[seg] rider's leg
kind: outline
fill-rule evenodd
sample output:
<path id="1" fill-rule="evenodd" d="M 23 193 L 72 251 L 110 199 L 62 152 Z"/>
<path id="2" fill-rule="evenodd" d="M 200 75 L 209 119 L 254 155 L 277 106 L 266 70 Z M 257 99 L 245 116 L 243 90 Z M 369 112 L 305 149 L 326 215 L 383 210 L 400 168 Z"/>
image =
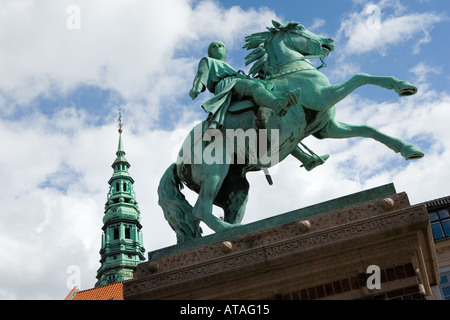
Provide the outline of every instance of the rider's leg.
<path id="1" fill-rule="evenodd" d="M 243 79 L 238 79 L 233 89 L 235 94 L 239 97 L 249 97 L 253 98 L 258 105 L 271 109 L 278 113 L 281 112 L 280 116 L 284 115 L 289 107 L 298 104 L 298 100 L 300 92 L 299 89 L 292 91 L 288 91 L 286 96 L 282 98 L 278 98 L 265 88 L 263 84 L 255 81 Z"/>
<path id="2" fill-rule="evenodd" d="M 319 165 L 323 164 L 329 157 L 329 155 L 328 154 L 321 156 L 312 156 L 303 151 L 298 145 L 291 154 L 293 156 L 299 160 L 302 164 L 302 165 L 308 172 Z"/>

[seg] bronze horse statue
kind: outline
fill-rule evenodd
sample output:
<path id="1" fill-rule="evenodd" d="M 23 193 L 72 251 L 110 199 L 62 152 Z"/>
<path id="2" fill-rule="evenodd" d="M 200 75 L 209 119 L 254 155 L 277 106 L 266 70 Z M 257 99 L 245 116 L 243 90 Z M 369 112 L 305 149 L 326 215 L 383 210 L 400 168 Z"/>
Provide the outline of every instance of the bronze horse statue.
<path id="1" fill-rule="evenodd" d="M 216 233 L 238 226 L 244 216 L 249 190 L 249 184 L 245 176 L 247 172 L 261 170 L 276 164 L 275 161 L 261 161 L 259 154 L 257 161 L 250 163 L 249 148 L 235 147 L 231 149 L 227 139 L 219 139 L 220 134 L 232 129 L 258 132 L 258 138 L 272 143 L 275 138 L 277 143 L 271 144 L 264 156 L 276 156 L 278 161 L 282 161 L 290 154 L 297 156 L 298 145 L 306 137 L 312 135 L 319 139 L 334 138 L 367 137 L 382 143 L 408 160 L 421 158 L 425 155 L 416 147 L 397 138 L 386 135 L 369 126 L 361 125 L 352 125 L 335 120 L 335 105 L 360 86 L 369 84 L 393 90 L 401 96 L 414 95 L 418 89 L 408 82 L 389 76 L 374 76 L 366 74 L 357 74 L 347 81 L 332 85 L 327 77 L 310 63 L 308 59 L 319 58 L 323 61 L 334 48 L 333 39 L 316 35 L 297 22 L 280 23 L 273 21 L 273 26 L 267 31 L 253 34 L 245 38 L 246 42 L 244 48 L 252 50 L 246 58 L 246 65 L 253 64 L 248 75 L 253 78 L 264 81 L 280 92 L 301 88 L 298 104 L 290 107 L 285 115 L 281 117 L 270 110 L 258 106 L 242 108 L 242 100 L 234 109 L 231 105 L 222 130 L 210 133 L 209 138 L 201 137 L 207 128 L 206 120 L 193 128 L 186 140 L 178 161 L 170 165 L 162 177 L 158 188 L 159 204 L 162 208 L 166 219 L 176 233 L 178 244 L 201 236 L 202 232 L 200 225 L 201 220 Z M 182 161 L 188 158 L 192 160 L 211 146 L 212 137 L 216 138 L 215 150 L 211 153 L 222 161 Z M 181 191 L 183 184 L 198 194 L 198 198 L 193 208 L 187 201 Z M 220 219 L 213 214 L 213 204 L 224 209 L 224 218 Z M 272 132 L 277 132 L 276 136 L 261 136 L 260 132 Z M 248 161 L 237 161 L 237 157 L 243 158 Z M 222 153 L 217 149 L 220 144 L 223 148 Z M 263 113 L 267 116 L 257 118 Z M 255 104 L 247 101 L 248 106 Z"/>

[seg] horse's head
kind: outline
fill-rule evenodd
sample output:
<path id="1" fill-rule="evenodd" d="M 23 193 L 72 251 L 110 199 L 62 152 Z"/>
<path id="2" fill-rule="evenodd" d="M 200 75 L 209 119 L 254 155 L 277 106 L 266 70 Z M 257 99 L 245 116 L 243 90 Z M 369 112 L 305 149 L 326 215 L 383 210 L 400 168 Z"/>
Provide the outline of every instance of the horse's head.
<path id="1" fill-rule="evenodd" d="M 330 52 L 334 50 L 334 40 L 328 37 L 323 37 L 315 34 L 307 30 L 304 26 L 297 22 L 287 22 L 282 24 L 275 21 L 271 21 L 274 27 L 268 28 L 268 32 L 255 33 L 245 38 L 246 42 L 243 48 L 254 49 L 246 58 L 246 65 L 251 63 L 257 61 L 250 71 L 251 75 L 263 77 L 271 73 L 273 67 L 299 58 L 309 59 L 312 58 L 319 58 L 323 59 L 328 56 Z"/>
<path id="2" fill-rule="evenodd" d="M 332 38 L 320 36 L 309 31 L 302 25 L 296 22 L 287 22 L 282 24 L 276 21 L 272 21 L 274 28 L 268 28 L 269 31 L 274 34 L 280 34 L 280 38 L 290 50 L 294 50 L 305 56 L 318 56 L 327 57 L 330 52 L 334 50 L 334 41 Z"/>

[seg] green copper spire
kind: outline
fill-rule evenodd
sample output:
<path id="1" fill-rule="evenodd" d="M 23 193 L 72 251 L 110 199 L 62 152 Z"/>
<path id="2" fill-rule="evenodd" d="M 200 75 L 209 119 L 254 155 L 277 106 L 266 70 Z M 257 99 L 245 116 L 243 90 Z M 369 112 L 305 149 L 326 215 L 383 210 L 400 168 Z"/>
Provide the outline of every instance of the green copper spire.
<path id="1" fill-rule="evenodd" d="M 125 150 L 124 152 L 123 146 L 121 134 L 123 131 L 122 126 L 123 126 L 122 122 L 122 118 L 121 109 L 119 109 L 118 127 L 119 127 L 118 131 L 119 133 L 119 140 L 118 149 L 116 153 L 117 157 L 120 157 L 125 155 Z"/>
<path id="2" fill-rule="evenodd" d="M 145 260 L 144 253 L 143 240 L 140 221 L 140 213 L 133 186 L 134 182 L 128 171 L 130 165 L 125 157 L 125 153 L 122 140 L 122 124 L 121 120 L 122 116 L 120 111 L 119 116 L 119 142 L 115 160 L 112 165 L 114 171 L 112 176 L 108 182 L 110 186 L 105 207 L 105 214 L 103 218 L 103 231 L 101 248 L 100 252 L 101 258 L 100 262 L 101 266 L 97 272 L 97 280 L 96 287 L 133 278 L 133 272 L 137 264 Z"/>

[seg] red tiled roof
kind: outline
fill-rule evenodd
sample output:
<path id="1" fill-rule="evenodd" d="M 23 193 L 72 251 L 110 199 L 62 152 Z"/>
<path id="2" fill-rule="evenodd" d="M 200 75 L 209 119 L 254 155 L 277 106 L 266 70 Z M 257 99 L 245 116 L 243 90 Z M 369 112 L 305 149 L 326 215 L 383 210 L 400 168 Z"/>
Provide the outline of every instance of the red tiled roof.
<path id="1" fill-rule="evenodd" d="M 132 279 L 118 282 L 82 291 L 74 292 L 78 287 L 74 287 L 64 300 L 123 300 L 123 283 L 131 280 Z"/>

